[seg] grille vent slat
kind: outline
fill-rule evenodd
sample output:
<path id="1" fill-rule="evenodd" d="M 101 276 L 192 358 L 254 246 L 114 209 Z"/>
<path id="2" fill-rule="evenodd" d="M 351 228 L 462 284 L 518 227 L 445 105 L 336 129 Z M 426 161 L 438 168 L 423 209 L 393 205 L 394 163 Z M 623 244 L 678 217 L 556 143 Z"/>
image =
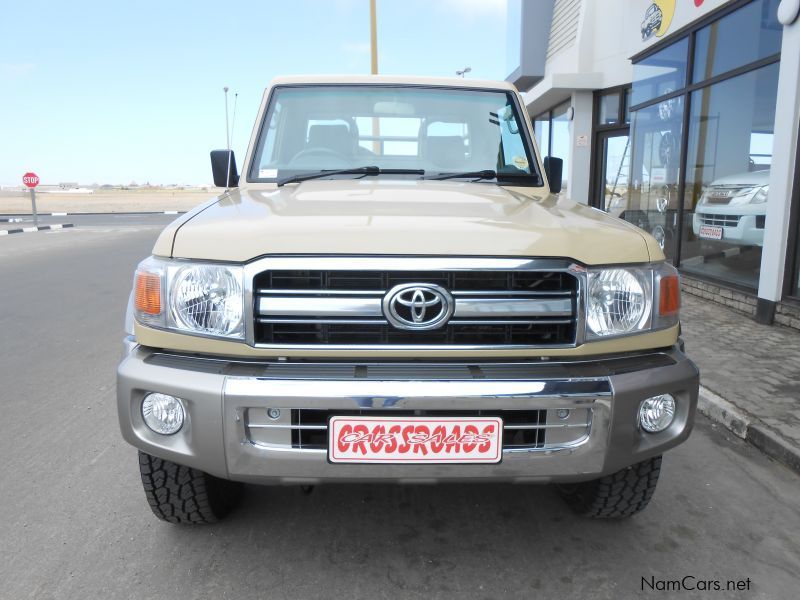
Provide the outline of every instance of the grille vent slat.
<path id="1" fill-rule="evenodd" d="M 459 270 L 439 271 L 364 270 L 276 270 L 259 273 L 253 283 L 256 310 L 254 326 L 255 343 L 265 345 L 304 345 L 334 346 L 365 345 L 382 347 L 403 346 L 562 346 L 575 344 L 578 279 L 566 271 Z M 293 293 L 297 296 L 341 297 L 351 291 L 354 297 L 375 297 L 399 285 L 408 283 L 436 284 L 451 292 L 458 302 L 458 298 L 522 298 L 545 299 L 560 298 L 572 307 L 571 314 L 540 314 L 526 316 L 491 312 L 476 318 L 452 318 L 445 326 L 431 330 L 404 330 L 392 326 L 381 317 L 369 317 L 376 322 L 366 322 L 362 319 L 344 317 L 294 318 L 290 316 L 262 316 L 257 313 L 260 298 L 279 293 Z"/>
<path id="2" fill-rule="evenodd" d="M 389 411 L 373 410 L 340 410 L 294 409 L 292 413 L 292 425 L 327 425 L 330 416 L 383 416 L 392 417 L 415 416 L 458 417 L 479 417 L 484 416 L 501 417 L 504 421 L 502 446 L 504 450 L 517 448 L 536 449 L 545 448 L 547 410 L 510 410 L 444 411 L 440 410 L 428 411 L 415 411 L 393 410 Z M 328 429 L 292 429 L 292 447 L 300 449 L 328 449 Z M 527 427 L 514 430 L 513 426 Z"/>

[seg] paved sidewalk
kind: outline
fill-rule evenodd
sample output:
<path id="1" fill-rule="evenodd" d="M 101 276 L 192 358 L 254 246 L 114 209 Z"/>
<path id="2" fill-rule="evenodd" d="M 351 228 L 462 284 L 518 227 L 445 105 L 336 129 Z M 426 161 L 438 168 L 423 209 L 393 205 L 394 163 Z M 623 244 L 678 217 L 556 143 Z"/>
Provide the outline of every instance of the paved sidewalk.
<path id="1" fill-rule="evenodd" d="M 684 293 L 682 313 L 683 335 L 688 356 L 695 361 L 701 372 L 701 410 L 774 457 L 800 471 L 800 332 L 779 326 L 764 326 L 735 311 Z"/>

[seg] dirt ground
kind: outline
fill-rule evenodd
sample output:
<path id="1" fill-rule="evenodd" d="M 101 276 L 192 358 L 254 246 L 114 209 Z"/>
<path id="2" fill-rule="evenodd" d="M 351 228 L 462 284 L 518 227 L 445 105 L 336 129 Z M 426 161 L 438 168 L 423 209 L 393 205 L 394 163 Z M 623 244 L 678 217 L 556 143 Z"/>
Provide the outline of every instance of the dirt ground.
<path id="1" fill-rule="evenodd" d="M 122 190 L 96 191 L 90 194 L 36 193 L 37 212 L 44 213 L 60 212 L 71 213 L 92 213 L 186 211 L 218 194 L 215 187 L 207 190 Z M 2 191 L 0 195 L 0 214 L 30 214 L 31 210 L 30 196 L 28 192 L 10 192 Z"/>

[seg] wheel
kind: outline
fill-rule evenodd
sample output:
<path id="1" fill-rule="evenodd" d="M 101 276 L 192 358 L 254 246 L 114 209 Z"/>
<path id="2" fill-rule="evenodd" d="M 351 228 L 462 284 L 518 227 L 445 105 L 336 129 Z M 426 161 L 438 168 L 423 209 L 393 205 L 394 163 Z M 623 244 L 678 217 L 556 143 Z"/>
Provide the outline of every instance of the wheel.
<path id="1" fill-rule="evenodd" d="M 198 470 L 180 465 L 173 462 L 155 457 L 139 451 L 139 465 L 142 482 L 146 497 L 152 511 L 158 519 L 177 524 L 205 524 L 217 522 L 229 513 L 237 504 L 242 492 L 242 484 L 217 478 Z"/>
<path id="2" fill-rule="evenodd" d="M 561 496 L 574 511 L 582 516 L 597 518 L 615 518 L 628 517 L 641 511 L 647 506 L 655 491 L 663 458 L 659 456 L 626 468 L 614 473 L 592 481 L 558 486 Z"/>

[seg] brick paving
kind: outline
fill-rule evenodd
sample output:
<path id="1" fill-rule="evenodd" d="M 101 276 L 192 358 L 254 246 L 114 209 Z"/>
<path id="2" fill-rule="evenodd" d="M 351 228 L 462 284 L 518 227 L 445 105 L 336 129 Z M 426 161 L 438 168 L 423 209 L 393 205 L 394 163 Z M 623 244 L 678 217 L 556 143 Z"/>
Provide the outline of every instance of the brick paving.
<path id="1" fill-rule="evenodd" d="M 682 328 L 688 356 L 697 364 L 701 372 L 701 384 L 754 417 L 796 449 L 800 449 L 800 332 L 786 327 L 760 325 L 744 315 L 729 308 L 688 294 L 683 294 Z"/>

